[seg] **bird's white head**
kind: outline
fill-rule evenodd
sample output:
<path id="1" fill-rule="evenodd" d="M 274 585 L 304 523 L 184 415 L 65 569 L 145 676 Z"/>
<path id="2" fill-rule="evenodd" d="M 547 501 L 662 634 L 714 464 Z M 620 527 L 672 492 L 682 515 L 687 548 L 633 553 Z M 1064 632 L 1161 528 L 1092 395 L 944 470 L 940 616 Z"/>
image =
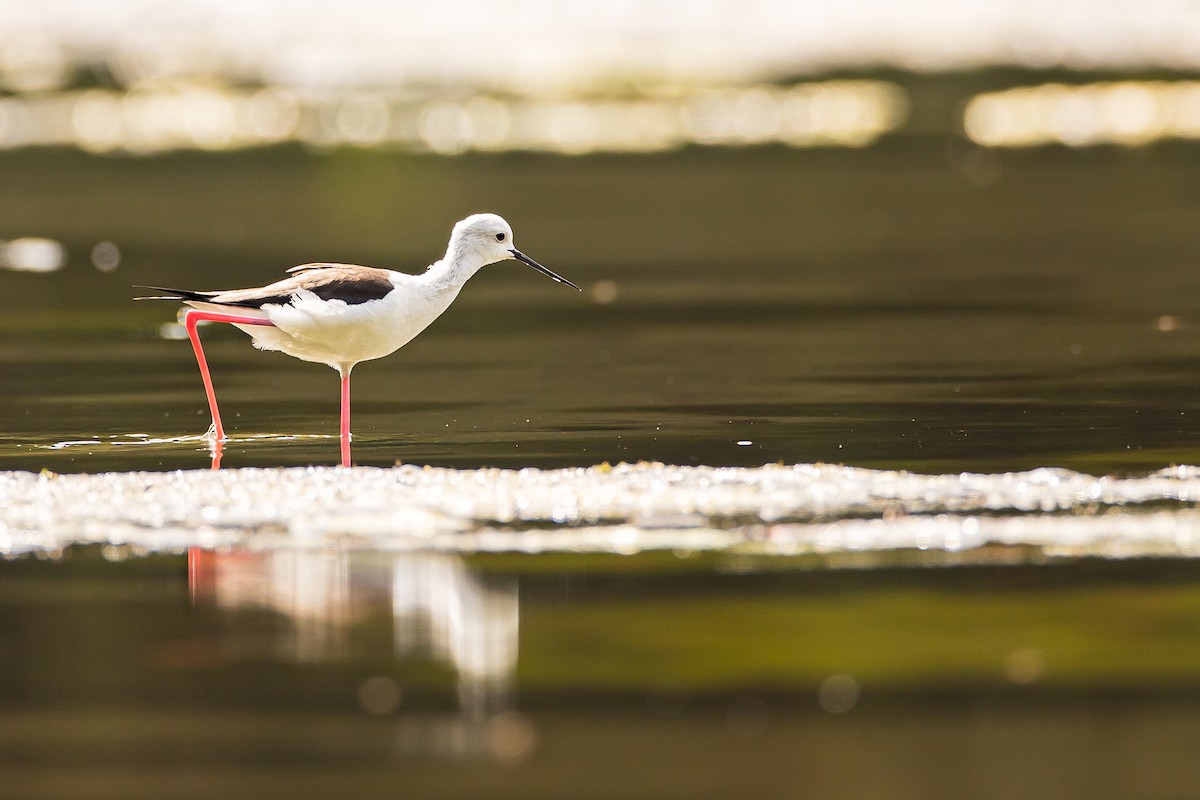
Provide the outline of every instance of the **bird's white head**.
<path id="1" fill-rule="evenodd" d="M 469 216 L 455 224 L 449 241 L 448 253 L 459 258 L 476 262 L 481 266 L 513 258 L 510 251 L 513 247 L 513 232 L 508 222 L 498 215 L 489 213 L 482 213 Z"/>
<path id="2" fill-rule="evenodd" d="M 515 248 L 512 229 L 508 222 L 498 215 L 490 213 L 482 213 L 472 215 L 456 223 L 452 232 L 445 261 L 459 265 L 466 272 L 468 277 L 482 267 L 501 261 L 515 259 L 526 264 L 554 280 L 579 289 L 576 285 L 541 265 Z"/>

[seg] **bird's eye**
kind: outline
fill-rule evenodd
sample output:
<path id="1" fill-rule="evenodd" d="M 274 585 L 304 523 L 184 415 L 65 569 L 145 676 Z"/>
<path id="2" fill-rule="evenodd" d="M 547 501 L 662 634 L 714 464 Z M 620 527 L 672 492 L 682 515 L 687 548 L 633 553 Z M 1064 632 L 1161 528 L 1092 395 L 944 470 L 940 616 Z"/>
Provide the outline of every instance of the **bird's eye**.
<path id="1" fill-rule="evenodd" d="M 496 234 L 495 237 L 498 242 L 505 242 L 506 234 L 502 232 Z"/>

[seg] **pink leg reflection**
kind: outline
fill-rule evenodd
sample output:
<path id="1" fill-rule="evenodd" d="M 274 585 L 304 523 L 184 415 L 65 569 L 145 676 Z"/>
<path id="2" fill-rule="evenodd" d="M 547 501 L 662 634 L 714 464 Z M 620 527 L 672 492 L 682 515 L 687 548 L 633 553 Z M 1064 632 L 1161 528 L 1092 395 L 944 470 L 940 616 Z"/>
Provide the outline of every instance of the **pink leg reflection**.
<path id="1" fill-rule="evenodd" d="M 219 470 L 221 467 L 221 462 L 223 454 L 223 450 L 224 444 L 222 440 L 216 439 L 210 441 L 211 470 Z"/>

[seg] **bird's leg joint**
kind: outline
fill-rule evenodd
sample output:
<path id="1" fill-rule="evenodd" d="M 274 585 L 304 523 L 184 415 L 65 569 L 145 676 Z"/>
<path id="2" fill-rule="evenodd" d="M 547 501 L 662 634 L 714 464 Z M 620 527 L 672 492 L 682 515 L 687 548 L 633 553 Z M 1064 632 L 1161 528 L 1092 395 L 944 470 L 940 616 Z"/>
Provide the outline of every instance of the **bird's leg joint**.
<path id="1" fill-rule="evenodd" d="M 195 323 L 206 320 L 234 324 L 241 324 L 265 326 L 275 326 L 269 319 L 195 309 L 185 311 L 184 319 L 186 327 L 194 327 Z"/>

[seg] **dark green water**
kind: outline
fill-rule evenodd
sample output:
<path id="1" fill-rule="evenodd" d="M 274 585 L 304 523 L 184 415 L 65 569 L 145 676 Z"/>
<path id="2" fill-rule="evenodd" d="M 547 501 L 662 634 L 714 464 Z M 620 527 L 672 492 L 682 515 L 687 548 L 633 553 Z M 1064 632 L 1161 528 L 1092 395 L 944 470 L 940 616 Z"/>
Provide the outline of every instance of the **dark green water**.
<path id="1" fill-rule="evenodd" d="M 209 288 L 264 283 L 295 263 L 335 259 L 417 271 L 440 254 L 455 218 L 492 209 L 512 221 L 521 248 L 586 288 L 575 294 L 514 264 L 485 269 L 439 322 L 399 353 L 355 372 L 354 460 L 361 465 L 554 466 L 643 459 L 706 464 L 825 461 L 941 472 L 1063 466 L 1104 474 L 1200 462 L 1200 304 L 1194 291 L 1200 236 L 1200 151 L 1190 147 L 988 154 L 988 170 L 966 169 L 961 142 L 898 141 L 861 152 L 692 151 L 658 157 L 437 157 L 297 150 L 123 160 L 49 151 L 0 154 L 0 239 L 42 234 L 65 242 L 71 263 L 47 276 L 0 272 L 0 469 L 74 471 L 207 468 L 208 452 L 199 443 L 124 443 L 202 433 L 209 423 L 189 344 L 158 335 L 174 308 L 130 301 L 133 283 Z M 223 556 L 226 570 L 170 554 L 110 563 L 94 550 L 73 550 L 64 562 L 0 562 L 0 797 L 314 796 L 665 797 L 1190 797 L 1198 784 L 1200 584 L 1192 562 L 1154 561 L 833 572 L 727 558 L 517 556 L 420 564 L 382 555 L 272 561 L 261 555 Z M 224 466 L 336 464 L 337 440 L 281 438 L 336 433 L 336 378 L 331 370 L 252 350 L 237 331 L 212 329 L 206 338 L 231 442 Z M 121 247 L 121 267 L 101 274 L 87 256 L 101 239 Z M 452 599 L 472 633 L 453 648 Z M 501 659 L 479 668 L 471 646 Z"/>

